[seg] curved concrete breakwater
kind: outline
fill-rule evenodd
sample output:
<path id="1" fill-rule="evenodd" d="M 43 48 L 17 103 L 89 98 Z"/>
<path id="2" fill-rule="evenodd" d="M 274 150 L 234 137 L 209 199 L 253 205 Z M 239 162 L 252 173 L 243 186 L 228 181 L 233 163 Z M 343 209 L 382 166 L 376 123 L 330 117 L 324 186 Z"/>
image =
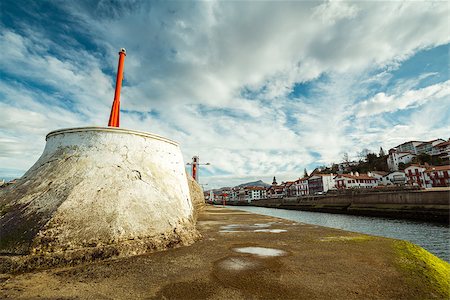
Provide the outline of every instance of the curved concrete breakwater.
<path id="1" fill-rule="evenodd" d="M 192 203 L 181 152 L 177 143 L 160 136 L 148 133 L 114 128 L 86 127 L 59 130 L 49 133 L 46 138 L 47 142 L 42 156 L 16 184 L 0 190 L 0 252 L 3 256 L 1 265 L 3 269 L 19 269 L 117 256 L 126 256 L 193 243 L 199 236 L 195 226 Z"/>

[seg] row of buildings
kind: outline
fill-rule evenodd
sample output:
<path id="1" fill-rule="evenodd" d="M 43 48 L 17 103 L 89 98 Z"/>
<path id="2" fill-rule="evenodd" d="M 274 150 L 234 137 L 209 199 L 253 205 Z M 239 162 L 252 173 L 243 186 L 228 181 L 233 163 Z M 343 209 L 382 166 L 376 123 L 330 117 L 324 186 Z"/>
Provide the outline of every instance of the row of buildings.
<path id="1" fill-rule="evenodd" d="M 411 163 L 416 156 L 422 154 L 426 154 L 431 156 L 438 157 L 444 161 L 448 161 L 450 158 L 450 140 L 446 141 L 442 139 L 437 139 L 429 141 L 409 141 L 399 145 L 389 150 L 389 154 L 387 160 L 388 167 L 390 171 L 398 171 L 401 163 L 406 164 L 404 165 Z"/>
<path id="2" fill-rule="evenodd" d="M 366 174 L 359 174 L 358 172 L 345 174 L 325 174 L 313 172 L 310 176 L 287 182 L 277 183 L 274 176 L 272 185 L 268 187 L 252 186 L 225 188 L 205 193 L 205 200 L 210 202 L 221 203 L 249 203 L 255 200 L 270 198 L 299 197 L 305 196 L 326 194 L 330 190 L 355 189 L 363 189 L 382 188 L 388 186 L 415 186 L 423 188 L 442 187 L 450 187 L 450 165 L 438 166 L 422 165 L 412 164 L 403 171 L 386 172 L 376 171 L 369 172 Z"/>

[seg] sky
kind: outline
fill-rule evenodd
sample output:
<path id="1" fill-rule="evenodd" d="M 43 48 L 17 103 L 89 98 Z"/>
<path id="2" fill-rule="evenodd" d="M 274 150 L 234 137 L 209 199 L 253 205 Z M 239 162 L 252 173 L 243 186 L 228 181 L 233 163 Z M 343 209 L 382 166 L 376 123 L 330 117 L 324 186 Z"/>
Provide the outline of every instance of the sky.
<path id="1" fill-rule="evenodd" d="M 73 1 L 29 1 L 5 0 L 0 2 L 0 43 L 2 50 L 0 66 L 0 177 L 20 177 L 38 158 L 44 149 L 46 133 L 60 128 L 107 125 L 113 98 L 119 48 L 127 48 L 121 103 L 121 128 L 152 132 L 179 142 L 186 163 L 195 155 L 212 165 L 200 167 L 200 182 L 213 188 L 262 179 L 270 183 L 274 175 L 280 181 L 293 180 L 302 176 L 304 168 L 311 172 L 316 166 L 340 162 L 344 153 L 355 159 L 358 152 L 366 148 L 378 153 L 380 147 L 388 149 L 409 140 L 429 140 L 450 137 L 450 89 L 449 66 L 450 41 L 449 6 L 446 1 L 250 1 Z"/>

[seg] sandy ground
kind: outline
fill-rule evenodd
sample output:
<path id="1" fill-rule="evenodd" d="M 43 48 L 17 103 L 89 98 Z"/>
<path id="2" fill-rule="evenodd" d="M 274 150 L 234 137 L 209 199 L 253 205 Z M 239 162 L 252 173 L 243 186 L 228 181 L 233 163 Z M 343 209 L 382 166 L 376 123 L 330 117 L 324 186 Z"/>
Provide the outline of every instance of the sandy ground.
<path id="1" fill-rule="evenodd" d="M 208 207 L 199 217 L 198 228 L 204 238 L 191 246 L 127 258 L 111 260 L 74 267 L 53 269 L 13 275 L 0 275 L 0 298 L 23 299 L 239 299 L 422 299 L 441 298 L 433 292 L 429 282 L 412 274 L 407 274 L 398 266 L 394 240 L 381 238 L 305 224 L 223 208 Z"/>

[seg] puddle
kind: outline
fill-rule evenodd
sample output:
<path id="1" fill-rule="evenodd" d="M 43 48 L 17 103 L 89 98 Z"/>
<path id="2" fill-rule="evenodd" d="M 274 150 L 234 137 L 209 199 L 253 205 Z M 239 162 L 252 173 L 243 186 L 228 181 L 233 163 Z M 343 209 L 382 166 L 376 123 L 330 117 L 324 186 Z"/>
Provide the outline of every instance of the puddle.
<path id="1" fill-rule="evenodd" d="M 287 232 L 287 230 L 283 229 L 257 229 L 253 231 L 256 232 L 261 232 L 276 233 Z"/>
<path id="2" fill-rule="evenodd" d="M 219 233 L 236 232 L 243 232 L 242 230 L 238 230 L 238 229 L 242 229 L 245 225 L 235 224 L 231 224 L 229 225 L 221 226 L 220 229 Z"/>
<path id="3" fill-rule="evenodd" d="M 256 268 L 259 264 L 248 260 L 244 258 L 229 258 L 225 260 L 221 262 L 220 262 L 219 266 L 224 269 L 229 270 L 236 271 L 240 271 L 252 269 Z"/>
<path id="4" fill-rule="evenodd" d="M 277 224 L 279 222 L 267 222 L 269 223 L 265 223 L 245 224 L 233 224 L 225 225 L 220 227 L 220 233 L 239 232 L 249 232 L 247 231 L 254 232 L 259 232 L 256 230 L 268 230 L 273 224 Z M 264 231 L 259 231 L 262 232 L 266 232 Z M 275 229 L 276 231 L 279 229 Z M 271 231 L 266 231 L 269 232 Z"/>
<path id="5" fill-rule="evenodd" d="M 282 250 L 270 248 L 258 247 L 243 247 L 241 248 L 234 248 L 233 250 L 240 253 L 253 254 L 262 257 L 269 257 L 282 256 L 286 254 L 286 252 Z"/>
<path id="6" fill-rule="evenodd" d="M 252 227 L 263 228 L 268 228 L 274 223 L 270 222 L 272 223 L 257 223 L 253 225 L 252 226 Z"/>

